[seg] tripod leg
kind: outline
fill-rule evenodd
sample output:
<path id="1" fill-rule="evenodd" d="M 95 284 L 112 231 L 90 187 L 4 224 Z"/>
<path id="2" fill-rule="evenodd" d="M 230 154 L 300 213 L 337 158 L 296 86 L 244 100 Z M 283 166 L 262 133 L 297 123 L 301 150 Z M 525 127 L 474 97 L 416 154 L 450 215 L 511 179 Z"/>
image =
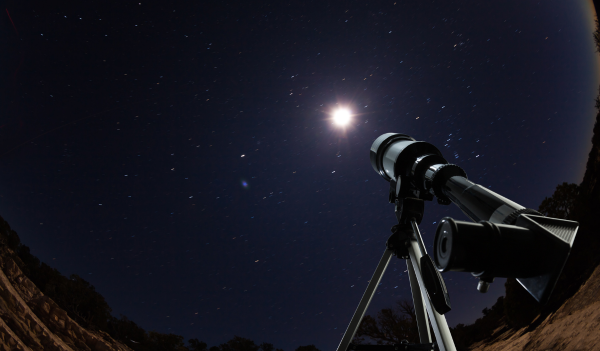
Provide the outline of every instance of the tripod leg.
<path id="1" fill-rule="evenodd" d="M 408 247 L 409 255 L 420 290 L 426 305 L 427 312 L 435 335 L 437 344 L 440 351 L 456 351 L 456 349 L 446 320 L 444 315 L 440 315 L 433 307 L 429 299 L 423 280 L 420 265 L 420 259 L 422 255 L 418 242 L 413 239 Z"/>
<path id="2" fill-rule="evenodd" d="M 410 259 L 407 259 L 406 261 L 409 277 L 411 289 L 417 322 L 418 330 L 419 331 L 420 343 L 424 344 L 432 342 L 430 332 L 429 322 L 426 315 L 426 309 L 424 300 L 426 297 L 422 296 L 419 286 L 418 280 L 415 274 L 415 272 Z"/>
<path id="3" fill-rule="evenodd" d="M 346 351 L 353 338 L 368 307 L 376 290 L 393 254 L 393 250 L 386 249 L 374 273 L 360 302 L 342 339 L 336 351 Z"/>

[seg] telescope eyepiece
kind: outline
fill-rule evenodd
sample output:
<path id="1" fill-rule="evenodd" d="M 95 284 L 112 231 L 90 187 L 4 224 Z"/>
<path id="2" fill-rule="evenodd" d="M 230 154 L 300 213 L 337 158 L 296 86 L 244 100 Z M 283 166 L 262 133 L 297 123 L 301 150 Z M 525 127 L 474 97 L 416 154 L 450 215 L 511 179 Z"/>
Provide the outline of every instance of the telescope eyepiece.
<path id="1" fill-rule="evenodd" d="M 434 243 L 435 261 L 437 267 L 440 271 L 445 272 L 447 267 L 453 266 L 453 262 L 451 262 L 452 257 L 453 237 L 453 233 L 457 231 L 452 225 L 456 226 L 453 220 L 447 220 L 445 217 L 440 223 L 436 232 L 436 235 Z"/>
<path id="2" fill-rule="evenodd" d="M 456 221 L 448 217 L 444 217 L 438 226 L 434 241 L 434 260 L 439 271 L 444 272 L 450 271 L 483 273 L 487 276 L 521 278 L 533 276 L 540 273 L 538 252 L 540 248 L 542 240 L 536 232 L 526 228 L 511 225 L 497 224 L 483 221 L 479 223 Z M 507 255 L 510 259 L 506 259 Z"/>

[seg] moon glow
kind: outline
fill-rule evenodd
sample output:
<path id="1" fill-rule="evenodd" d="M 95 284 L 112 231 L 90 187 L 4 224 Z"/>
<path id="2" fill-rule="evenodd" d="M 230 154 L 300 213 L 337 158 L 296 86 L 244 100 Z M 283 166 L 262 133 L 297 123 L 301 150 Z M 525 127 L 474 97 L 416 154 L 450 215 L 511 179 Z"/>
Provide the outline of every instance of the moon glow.
<path id="1" fill-rule="evenodd" d="M 336 111 L 335 111 L 333 115 L 333 117 L 334 123 L 340 126 L 344 126 L 348 124 L 349 123 L 351 118 L 351 114 L 349 110 L 345 109 L 340 109 Z"/>

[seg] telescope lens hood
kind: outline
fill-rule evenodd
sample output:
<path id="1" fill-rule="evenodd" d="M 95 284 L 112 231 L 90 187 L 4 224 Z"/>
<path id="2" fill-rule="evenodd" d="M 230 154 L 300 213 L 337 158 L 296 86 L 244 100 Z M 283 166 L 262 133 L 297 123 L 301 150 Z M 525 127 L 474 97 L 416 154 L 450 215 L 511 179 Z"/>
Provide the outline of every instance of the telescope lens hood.
<path id="1" fill-rule="evenodd" d="M 380 174 L 386 181 L 390 181 L 391 179 L 386 173 L 383 168 L 383 161 L 384 153 L 388 146 L 393 143 L 400 140 L 415 141 L 415 139 L 407 135 L 398 133 L 387 133 L 378 137 L 373 143 L 370 149 L 370 158 L 371 164 L 376 173 Z"/>

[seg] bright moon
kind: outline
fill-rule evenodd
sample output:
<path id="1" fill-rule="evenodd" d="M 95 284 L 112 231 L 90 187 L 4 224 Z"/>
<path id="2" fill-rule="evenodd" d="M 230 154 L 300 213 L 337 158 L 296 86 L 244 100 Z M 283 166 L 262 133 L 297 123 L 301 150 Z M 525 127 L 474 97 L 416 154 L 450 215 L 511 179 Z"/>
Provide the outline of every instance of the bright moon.
<path id="1" fill-rule="evenodd" d="M 349 110 L 344 109 L 340 109 L 340 110 L 335 111 L 333 115 L 333 119 L 335 123 L 341 126 L 348 124 L 350 120 L 351 115 Z"/>

